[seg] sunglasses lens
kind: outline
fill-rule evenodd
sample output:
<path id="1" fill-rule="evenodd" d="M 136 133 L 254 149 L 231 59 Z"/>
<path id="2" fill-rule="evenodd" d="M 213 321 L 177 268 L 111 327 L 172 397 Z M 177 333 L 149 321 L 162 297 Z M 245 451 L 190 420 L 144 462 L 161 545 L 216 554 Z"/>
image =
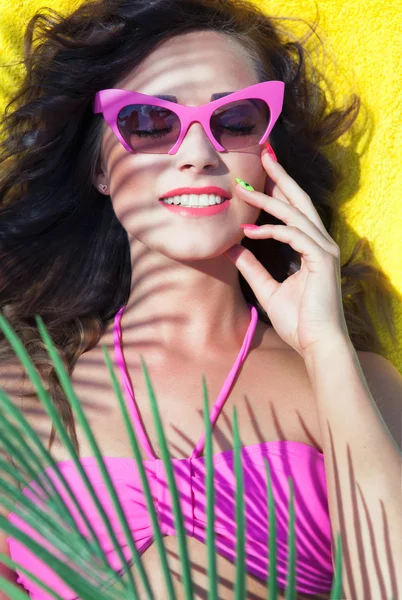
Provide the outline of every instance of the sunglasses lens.
<path id="1" fill-rule="evenodd" d="M 212 114 L 210 122 L 211 130 L 215 138 L 225 149 L 229 151 L 257 145 L 266 131 L 270 120 L 270 110 L 268 105 L 262 99 L 245 99 L 225 104 L 219 108 Z"/>
<path id="2" fill-rule="evenodd" d="M 177 140 L 180 132 L 180 121 L 176 114 L 166 108 L 158 106 L 141 104 L 133 104 L 125 107 L 120 111 L 116 121 L 120 132 L 125 141 L 135 152 L 152 154 L 167 153 L 173 146 Z"/>

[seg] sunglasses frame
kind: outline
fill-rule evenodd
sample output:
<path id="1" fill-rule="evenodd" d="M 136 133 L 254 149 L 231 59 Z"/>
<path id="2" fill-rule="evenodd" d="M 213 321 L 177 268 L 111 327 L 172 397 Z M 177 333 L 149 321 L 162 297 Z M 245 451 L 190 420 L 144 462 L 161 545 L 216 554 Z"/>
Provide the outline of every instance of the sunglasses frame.
<path id="1" fill-rule="evenodd" d="M 188 106 L 165 100 L 149 95 L 133 91 L 116 88 L 100 90 L 96 93 L 93 101 L 92 108 L 95 114 L 101 113 L 112 130 L 125 149 L 131 153 L 138 153 L 129 146 L 120 133 L 117 123 L 117 118 L 121 109 L 131 104 L 140 104 L 153 105 L 169 109 L 180 119 L 180 133 L 176 142 L 168 152 L 171 156 L 176 153 L 192 123 L 196 122 L 200 123 L 214 148 L 220 152 L 229 152 L 214 137 L 210 127 L 210 119 L 215 110 L 234 101 L 246 99 L 260 99 L 266 102 L 270 110 L 270 119 L 266 130 L 258 144 L 262 144 L 266 141 L 276 122 L 282 110 L 284 95 L 284 82 L 276 80 L 271 80 L 252 85 L 200 106 Z"/>

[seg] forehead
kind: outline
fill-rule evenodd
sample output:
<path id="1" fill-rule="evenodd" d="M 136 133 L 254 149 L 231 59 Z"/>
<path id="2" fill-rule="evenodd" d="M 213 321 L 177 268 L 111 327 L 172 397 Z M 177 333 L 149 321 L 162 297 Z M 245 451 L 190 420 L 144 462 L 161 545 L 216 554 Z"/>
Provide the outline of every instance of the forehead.
<path id="1" fill-rule="evenodd" d="M 209 31 L 196 31 L 177 36 L 166 41 L 156 48 L 129 74 L 113 87 L 136 91 L 151 95 L 167 94 L 176 96 L 179 103 L 193 105 L 211 101 L 211 95 L 215 93 L 233 91 L 259 82 L 251 59 L 246 50 L 240 43 L 225 34 Z"/>

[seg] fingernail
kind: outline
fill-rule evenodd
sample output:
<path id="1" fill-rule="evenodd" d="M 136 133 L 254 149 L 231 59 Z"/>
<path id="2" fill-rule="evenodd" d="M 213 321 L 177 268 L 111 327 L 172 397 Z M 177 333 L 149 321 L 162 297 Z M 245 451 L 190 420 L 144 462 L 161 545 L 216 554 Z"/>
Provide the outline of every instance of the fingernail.
<path id="1" fill-rule="evenodd" d="M 249 184 L 243 180 L 239 178 L 235 178 L 236 182 L 240 184 L 243 188 L 249 191 L 255 191 L 253 187 Z"/>
<path id="2" fill-rule="evenodd" d="M 268 154 L 273 161 L 278 162 L 276 155 L 272 147 L 268 142 L 266 145 L 266 149 L 268 153 Z M 265 152 L 264 153 L 265 155 Z"/>
<path id="3" fill-rule="evenodd" d="M 258 225 L 252 224 L 241 224 L 241 227 L 247 229 L 258 229 L 259 227 Z"/>

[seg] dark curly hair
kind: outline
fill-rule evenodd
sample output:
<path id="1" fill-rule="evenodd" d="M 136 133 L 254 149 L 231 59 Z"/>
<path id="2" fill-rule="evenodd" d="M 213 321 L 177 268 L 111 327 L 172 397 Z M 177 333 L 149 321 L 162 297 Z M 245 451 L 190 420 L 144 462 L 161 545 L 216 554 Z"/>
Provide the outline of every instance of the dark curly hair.
<path id="1" fill-rule="evenodd" d="M 1 123 L 0 168 L 0 309 L 21 338 L 43 377 L 75 447 L 79 451 L 72 410 L 58 380 L 36 328 L 35 314 L 42 317 L 70 375 L 80 355 L 96 345 L 120 307 L 127 303 L 130 291 L 131 267 L 127 233 L 115 216 L 110 198 L 100 193 L 92 183 L 100 153 L 102 116 L 92 113 L 92 100 L 98 90 L 112 87 L 129 73 L 160 43 L 178 34 L 200 30 L 212 30 L 227 34 L 240 43 L 250 55 L 260 82 L 275 78 L 286 82 L 283 110 L 270 136 L 271 143 L 281 164 L 310 197 L 330 235 L 335 215 L 334 196 L 345 177 L 330 155 L 336 141 L 354 123 L 360 108 L 360 99 L 354 94 L 346 108 L 331 107 L 320 83 L 325 80 L 314 65 L 305 40 L 297 40 L 281 26 L 281 19 L 271 18 L 247 0 L 104 0 L 85 2 L 68 17 L 44 7 L 29 21 L 24 38 L 24 62 L 26 73 L 17 93 L 8 104 Z M 368 241 L 364 239 L 357 243 L 351 257 L 341 268 L 344 309 L 350 337 L 356 349 L 386 354 L 369 312 L 370 293 L 395 342 L 390 283 L 384 273 L 374 265 Z M 300 267 L 300 255 L 288 245 L 273 239 L 254 241 L 245 237 L 242 242 L 280 283 Z M 270 324 L 270 320 L 247 283 L 239 272 L 241 288 L 246 299 L 257 307 L 260 319 Z M 9 360 L 13 351 L 0 335 L 0 359 Z M 261 210 L 257 224 L 282 222 Z M 53 426 L 49 442 L 49 450 L 56 434 Z M 317 35 L 314 26 L 309 26 L 310 33 Z M 354 260 L 361 250 L 362 260 Z"/>

